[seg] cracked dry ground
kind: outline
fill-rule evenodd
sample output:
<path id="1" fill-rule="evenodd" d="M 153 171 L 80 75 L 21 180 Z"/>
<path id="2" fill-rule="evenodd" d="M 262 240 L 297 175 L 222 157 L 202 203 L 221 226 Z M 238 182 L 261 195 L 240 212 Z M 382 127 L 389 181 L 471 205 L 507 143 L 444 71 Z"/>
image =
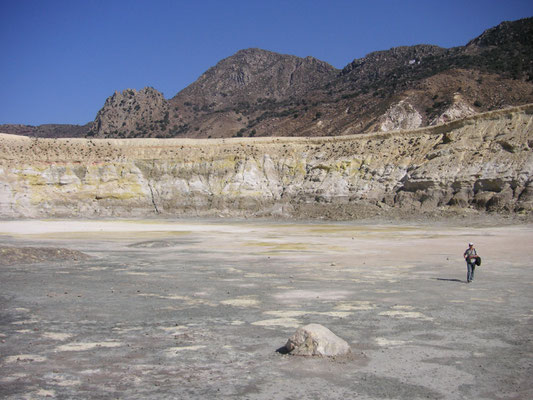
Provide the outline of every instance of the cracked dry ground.
<path id="1" fill-rule="evenodd" d="M 415 399 L 493 399 L 533 397 L 533 308 L 532 225 L 463 227 L 450 224 L 373 224 L 335 223 L 283 224 L 274 222 L 160 221 L 7 221 L 0 224 L 1 246 L 12 249 L 44 248 L 58 250 L 73 257 L 30 257 L 0 266 L 0 397 L 9 399 L 32 398 L 197 398 L 298 399 L 302 398 Z M 334 359 L 293 357 L 275 352 L 299 326 L 313 322 L 326 326 L 351 344 L 352 358 Z M 462 256 L 468 242 L 473 240 L 483 259 L 472 284 L 465 284 L 466 268 Z"/>

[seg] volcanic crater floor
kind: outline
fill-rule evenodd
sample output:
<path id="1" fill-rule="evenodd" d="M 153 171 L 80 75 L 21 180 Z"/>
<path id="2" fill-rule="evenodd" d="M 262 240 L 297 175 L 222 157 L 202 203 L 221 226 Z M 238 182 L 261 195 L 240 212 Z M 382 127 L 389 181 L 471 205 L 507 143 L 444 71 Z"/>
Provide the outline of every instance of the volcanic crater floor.
<path id="1" fill-rule="evenodd" d="M 0 247 L 12 255 L 9 263 L 0 264 L 0 397 L 8 399 L 83 398 L 201 399 L 206 398 L 286 399 L 465 399 L 490 399 L 533 398 L 533 225 L 497 226 L 489 224 L 468 227 L 449 223 L 283 223 L 271 221 L 184 220 L 26 221 L 1 221 L 0 226 Z M 352 356 L 338 359 L 290 356 L 277 352 L 300 325 L 320 323 L 351 344 Z M 472 283 L 466 284 L 466 267 L 462 255 L 471 240 L 483 259 Z"/>

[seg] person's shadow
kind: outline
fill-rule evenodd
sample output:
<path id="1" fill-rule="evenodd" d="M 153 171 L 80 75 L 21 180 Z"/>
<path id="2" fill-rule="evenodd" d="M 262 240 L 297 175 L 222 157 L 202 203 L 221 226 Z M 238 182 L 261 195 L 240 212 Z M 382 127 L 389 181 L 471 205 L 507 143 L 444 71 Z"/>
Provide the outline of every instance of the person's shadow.
<path id="1" fill-rule="evenodd" d="M 431 278 L 433 279 L 441 281 L 458 282 L 462 283 L 465 281 L 458 279 L 441 278 Z"/>

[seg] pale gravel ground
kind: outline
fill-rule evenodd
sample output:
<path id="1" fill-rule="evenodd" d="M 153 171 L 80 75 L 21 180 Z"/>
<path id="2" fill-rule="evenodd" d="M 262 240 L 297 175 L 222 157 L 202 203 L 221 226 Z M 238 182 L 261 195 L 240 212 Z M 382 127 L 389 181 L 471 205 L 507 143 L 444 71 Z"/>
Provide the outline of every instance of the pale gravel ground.
<path id="1" fill-rule="evenodd" d="M 371 399 L 520 399 L 533 398 L 533 265 L 533 225 L 501 226 L 479 225 L 468 227 L 450 224 L 294 223 L 271 222 L 136 220 L 76 221 L 0 221 L 0 245 L 58 247 L 81 251 L 94 257 L 88 260 L 6 266 L 0 269 L 0 397 L 10 399 L 33 398 L 150 398 L 344 399 L 348 398 Z M 299 325 L 320 322 L 350 343 L 354 357 L 338 360 L 291 357 L 275 353 Z M 474 241 L 483 261 L 472 284 L 465 284 L 466 270 L 462 255 L 468 241 Z"/>

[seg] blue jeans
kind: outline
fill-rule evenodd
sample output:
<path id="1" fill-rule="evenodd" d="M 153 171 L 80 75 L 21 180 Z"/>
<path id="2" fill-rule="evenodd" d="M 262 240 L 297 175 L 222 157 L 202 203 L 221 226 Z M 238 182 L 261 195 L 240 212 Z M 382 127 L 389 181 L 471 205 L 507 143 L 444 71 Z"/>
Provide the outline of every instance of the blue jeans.
<path id="1" fill-rule="evenodd" d="M 473 281 L 474 277 L 475 265 L 475 263 L 473 263 L 467 262 L 467 280 L 468 282 Z"/>

